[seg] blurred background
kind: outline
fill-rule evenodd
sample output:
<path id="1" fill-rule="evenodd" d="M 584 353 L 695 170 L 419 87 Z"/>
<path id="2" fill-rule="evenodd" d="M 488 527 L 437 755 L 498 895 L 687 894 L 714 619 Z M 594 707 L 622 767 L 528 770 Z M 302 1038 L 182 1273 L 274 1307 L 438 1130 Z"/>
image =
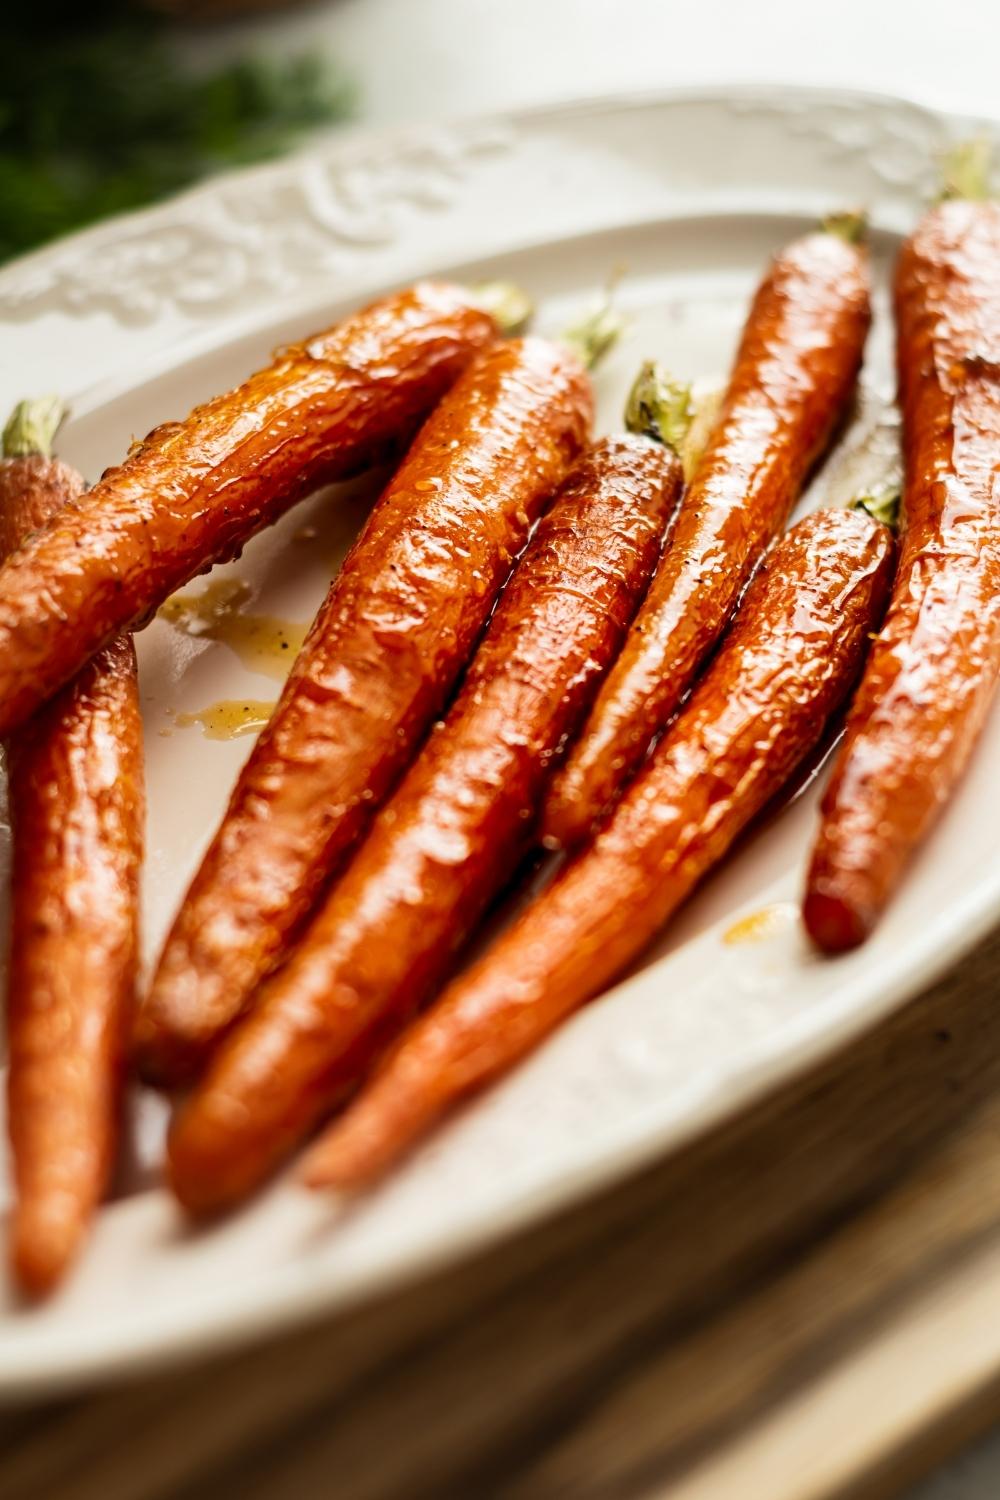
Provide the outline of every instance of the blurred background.
<path id="1" fill-rule="evenodd" d="M 842 0 L 824 7 L 793 0 L 500 0 L 182 0 L 6 0 L 0 25 L 0 261 L 107 214 L 160 198 L 213 171 L 280 154 L 320 130 L 415 121 L 613 93 L 735 82 L 831 84 L 899 93 L 968 113 L 993 113 L 997 107 L 997 0 L 952 0 L 945 9 L 929 0 Z M 664 150 L 684 150 L 684 142 L 664 142 Z"/>

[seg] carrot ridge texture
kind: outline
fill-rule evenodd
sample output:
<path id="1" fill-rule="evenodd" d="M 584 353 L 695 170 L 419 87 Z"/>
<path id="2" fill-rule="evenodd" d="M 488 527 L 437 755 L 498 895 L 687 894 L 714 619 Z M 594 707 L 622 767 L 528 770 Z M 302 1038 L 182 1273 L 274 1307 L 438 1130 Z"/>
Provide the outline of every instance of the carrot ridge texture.
<path id="1" fill-rule="evenodd" d="M 8 738 L 7 756 L 13 840 L 8 1008 L 8 1115 L 16 1193 L 10 1230 L 14 1273 L 25 1292 L 37 1296 L 50 1291 L 73 1261 L 108 1184 L 117 1156 L 125 1075 L 126 1037 L 135 994 L 138 947 L 138 907 L 144 807 L 142 734 L 135 653 L 127 635 L 100 651 L 78 676 Z M 82 478 L 60 461 L 37 455 L 0 461 L 0 544 L 5 554 L 82 493 Z"/>
<path id="2" fill-rule="evenodd" d="M 717 423 L 693 478 L 669 546 L 620 655 L 606 679 L 580 735 L 549 791 L 542 828 L 549 846 L 571 846 L 585 838 L 628 781 L 686 693 L 725 626 L 750 575 L 775 535 L 782 530 L 806 477 L 844 415 L 854 389 L 870 320 L 867 251 L 831 233 L 817 232 L 793 243 L 777 256 L 753 299 Z"/>
<path id="3" fill-rule="evenodd" d="M 913 857 L 954 793 L 985 725 L 1000 670 L 1000 203 L 951 201 L 930 210 L 900 253 L 895 282 L 898 366 L 906 478 L 900 565 L 885 625 L 872 651 L 824 800 L 804 898 L 804 921 L 817 946 L 832 953 L 853 947 L 868 937 L 896 891 Z"/>
<path id="4" fill-rule="evenodd" d="M 678 458 L 643 438 L 602 439 L 575 467 L 542 521 L 502 597 L 453 707 L 429 739 L 288 963 L 270 983 L 260 1004 L 228 1041 L 180 1116 L 170 1140 L 171 1179 L 186 1206 L 203 1213 L 237 1200 L 277 1164 L 329 1108 L 368 1069 L 386 1043 L 444 976 L 458 947 L 513 870 L 529 839 L 546 776 L 565 736 L 571 733 L 622 638 L 656 564 L 663 526 L 675 507 L 683 478 Z"/>
<path id="5" fill-rule="evenodd" d="M 496 344 L 477 358 L 433 412 L 374 509 L 319 611 L 274 712 L 237 781 L 230 804 L 169 934 L 136 1030 L 139 1062 L 151 1081 L 173 1084 L 193 1076 L 298 935 L 329 879 L 359 839 L 449 696 L 529 530 L 584 445 L 593 413 L 589 380 L 575 356 L 544 340 L 532 338 Z"/>
<path id="6" fill-rule="evenodd" d="M 717 657 L 679 717 L 595 837 L 478 961 L 453 981 L 440 999 L 402 1038 L 360 1096 L 307 1157 L 306 1176 L 311 1185 L 357 1188 L 377 1178 L 456 1102 L 508 1069 L 573 1012 L 625 970 L 818 742 L 825 724 L 851 688 L 889 589 L 894 544 L 885 528 L 855 511 L 825 511 L 808 517 L 778 543 L 755 580 Z"/>
<path id="7" fill-rule="evenodd" d="M 271 364 L 240 386 L 197 407 L 185 420 L 158 426 L 88 492 L 79 494 L 0 566 L 0 734 L 6 734 L 79 670 L 90 656 L 128 627 L 141 625 L 173 591 L 215 563 L 236 557 L 249 538 L 323 483 L 349 477 L 383 460 L 404 444 L 463 368 L 497 334 L 494 321 L 457 287 L 423 283 L 383 299 L 328 330 L 278 352 Z"/>

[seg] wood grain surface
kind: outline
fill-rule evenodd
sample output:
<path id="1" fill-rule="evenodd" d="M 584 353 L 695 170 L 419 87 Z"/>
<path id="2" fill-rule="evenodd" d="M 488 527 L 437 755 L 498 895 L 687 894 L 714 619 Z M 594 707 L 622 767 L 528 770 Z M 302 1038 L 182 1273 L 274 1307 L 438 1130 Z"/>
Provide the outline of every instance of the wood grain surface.
<path id="1" fill-rule="evenodd" d="M 551 1222 L 460 1267 L 360 1311 L 218 1361 L 0 1417 L 0 1493 L 4 1500 L 279 1500 L 415 1500 L 495 1496 L 510 1500 L 814 1500 L 893 1496 L 1000 1412 L 1000 932 L 948 978 L 824 1067 L 676 1157 Z"/>

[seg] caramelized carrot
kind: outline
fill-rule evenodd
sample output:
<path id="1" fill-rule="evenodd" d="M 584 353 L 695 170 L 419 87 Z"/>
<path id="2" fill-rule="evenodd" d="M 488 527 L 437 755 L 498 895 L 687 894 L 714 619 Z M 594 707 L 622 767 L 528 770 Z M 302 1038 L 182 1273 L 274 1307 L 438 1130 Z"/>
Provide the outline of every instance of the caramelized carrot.
<path id="1" fill-rule="evenodd" d="M 956 200 L 943 202 L 926 215 L 900 255 L 895 282 L 899 383 L 905 454 L 904 525 L 900 567 L 885 625 L 873 648 L 822 808 L 821 824 L 807 880 L 803 917 L 814 942 L 830 953 L 854 947 L 868 936 L 891 899 L 914 853 L 952 796 L 985 723 L 1000 669 L 1000 203 Z"/>
<path id="2" fill-rule="evenodd" d="M 51 453 L 51 445 L 65 415 L 65 407 L 56 397 L 49 397 L 18 404 L 4 429 L 0 462 L 0 562 L 19 546 L 27 537 L 47 524 L 57 512 L 83 492 L 84 482 L 78 473 Z"/>
<path id="3" fill-rule="evenodd" d="M 889 588 L 893 547 L 888 531 L 860 511 L 828 511 L 808 517 L 779 542 L 748 592 L 734 625 L 704 680 L 594 840 L 569 863 L 555 881 L 402 1039 L 364 1092 L 312 1151 L 305 1168 L 310 1184 L 355 1188 L 375 1179 L 462 1096 L 482 1087 L 542 1041 L 561 1021 L 623 972 L 817 743 L 826 722 L 850 688 Z"/>
<path id="4" fill-rule="evenodd" d="M 170 1138 L 170 1179 L 186 1207 L 201 1213 L 243 1196 L 298 1142 L 337 1097 L 361 1076 L 387 1041 L 444 975 L 452 956 L 524 852 L 549 764 L 578 719 L 621 640 L 655 566 L 663 525 L 678 496 L 682 475 L 678 457 L 642 438 L 604 439 L 577 465 L 539 527 L 507 588 L 455 703 L 377 819 L 367 840 L 263 1000 L 222 1052 L 179 1118 Z"/>
<path id="5" fill-rule="evenodd" d="M 320 484 L 352 475 L 384 459 L 408 438 L 476 352 L 496 337 L 497 324 L 465 291 L 426 283 L 386 298 L 333 328 L 277 353 L 272 364 L 238 388 L 195 409 L 184 421 L 156 428 L 126 459 L 31 538 L 0 569 L 0 734 L 8 732 L 73 675 L 94 652 L 124 629 L 145 620 L 175 589 L 214 563 L 237 556 L 247 540 Z"/>
<path id="6" fill-rule="evenodd" d="M 543 817 L 543 833 L 549 846 L 571 845 L 585 838 L 602 812 L 611 805 L 681 701 L 725 625 L 746 582 L 770 541 L 782 528 L 812 464 L 823 451 L 853 392 L 870 318 L 866 252 L 840 233 L 817 232 L 791 245 L 777 257 L 753 302 L 717 423 L 695 474 L 671 542 L 619 658 L 603 684 L 578 740 L 550 788 Z"/>
<path id="7" fill-rule="evenodd" d="M 9 738 L 8 747 L 9 792 L 13 830 L 13 868 L 8 1010 L 9 1051 L 8 1112 L 16 1189 L 11 1248 L 16 1277 L 28 1294 L 41 1295 L 59 1280 L 81 1245 L 116 1160 L 124 1074 L 125 1032 L 135 989 L 143 806 L 142 736 L 134 648 L 128 636 L 101 651 L 71 684 Z M 38 409 L 23 406 L 5 432 L 6 459 L 0 465 L 0 544 L 7 550 L 82 493 L 81 477 L 46 453 L 50 435 L 37 426 Z"/>
<path id="8" fill-rule="evenodd" d="M 591 415 L 590 383 L 575 356 L 541 339 L 496 344 L 473 364 L 431 416 L 377 506 L 335 581 L 298 657 L 275 712 L 237 782 L 230 806 L 175 920 L 138 1025 L 138 1054 L 147 1077 L 172 1084 L 197 1072 L 215 1043 L 240 1014 L 265 976 L 282 959 L 321 895 L 322 888 L 406 766 L 428 725 L 445 703 L 529 529 L 585 442 Z"/>

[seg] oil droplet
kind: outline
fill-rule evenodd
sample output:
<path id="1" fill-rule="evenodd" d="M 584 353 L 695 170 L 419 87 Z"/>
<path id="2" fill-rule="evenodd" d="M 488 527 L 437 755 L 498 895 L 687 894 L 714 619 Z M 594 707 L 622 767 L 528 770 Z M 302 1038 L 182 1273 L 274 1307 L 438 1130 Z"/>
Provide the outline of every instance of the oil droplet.
<path id="1" fill-rule="evenodd" d="M 220 641 L 231 649 L 250 671 L 283 681 L 303 643 L 308 627 L 273 616 L 243 613 L 243 607 L 253 595 L 248 583 L 239 579 L 225 578 L 211 582 L 199 594 L 179 594 L 166 601 L 159 611 L 159 617 L 191 638 Z"/>
<path id="2" fill-rule="evenodd" d="M 209 582 L 199 594 L 178 594 L 167 600 L 158 611 L 159 617 L 176 626 L 191 636 L 205 635 L 221 620 L 248 601 L 252 593 L 250 586 L 243 580 L 236 578 L 222 578 Z"/>
<path id="3" fill-rule="evenodd" d="M 728 945 L 762 942 L 774 936 L 795 919 L 797 908 L 793 903 L 784 902 L 771 905 L 746 915 L 735 922 L 723 933 L 722 941 Z"/>
<path id="4" fill-rule="evenodd" d="M 221 740 L 230 740 L 250 734 L 256 734 L 266 725 L 276 706 L 274 701 L 234 699 L 219 701 L 198 711 L 178 713 L 174 721 L 180 728 L 199 724 L 206 738 Z"/>

